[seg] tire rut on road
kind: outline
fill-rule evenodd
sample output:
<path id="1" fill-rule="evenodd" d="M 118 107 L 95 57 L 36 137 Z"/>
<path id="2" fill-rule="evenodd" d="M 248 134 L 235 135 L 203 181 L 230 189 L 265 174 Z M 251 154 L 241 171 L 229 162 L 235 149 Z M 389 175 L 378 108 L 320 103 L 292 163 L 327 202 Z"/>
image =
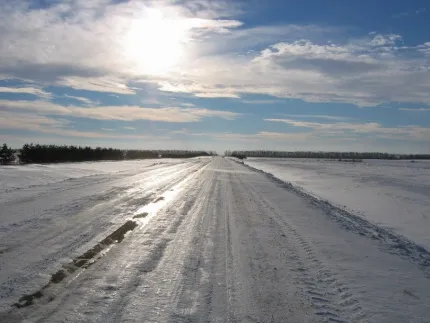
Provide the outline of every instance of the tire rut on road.
<path id="1" fill-rule="evenodd" d="M 267 216 L 272 219 L 275 224 L 280 227 L 283 233 L 282 236 L 289 251 L 289 261 L 288 265 L 297 275 L 295 282 L 306 294 L 311 304 L 314 309 L 314 313 L 325 322 L 359 322 L 366 321 L 366 315 L 363 310 L 350 287 L 344 282 L 340 281 L 336 274 L 324 265 L 312 243 L 299 233 L 298 230 L 288 223 L 288 211 L 286 210 L 284 214 L 280 214 L 261 194 L 256 193 L 252 186 L 241 180 L 239 175 L 237 175 L 244 191 L 248 192 L 252 200 L 257 206 L 262 215 Z"/>

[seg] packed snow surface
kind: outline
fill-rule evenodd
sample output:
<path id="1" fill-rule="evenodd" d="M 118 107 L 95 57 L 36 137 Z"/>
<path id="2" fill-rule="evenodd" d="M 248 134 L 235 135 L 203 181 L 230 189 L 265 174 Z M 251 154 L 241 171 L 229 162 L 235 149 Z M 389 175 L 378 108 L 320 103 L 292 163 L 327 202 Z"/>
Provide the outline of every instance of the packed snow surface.
<path id="1" fill-rule="evenodd" d="M 430 251 L 430 161 L 376 160 L 364 160 L 360 162 L 347 162 L 334 160 L 259 158 L 250 158 L 245 160 L 245 164 L 271 174 L 280 179 L 301 188 L 305 191 L 351 211 L 378 225 L 391 229 L 424 246 Z"/>
<path id="2" fill-rule="evenodd" d="M 94 163 L 91 173 L 73 177 L 64 170 L 71 165 L 56 165 L 47 167 L 64 169 L 60 178 L 45 180 L 44 175 L 33 173 L 37 183 L 29 185 L 8 183 L 12 189 L 2 192 L 0 206 L 0 322 L 14 323 L 93 322 L 108 323 L 131 322 L 283 322 L 385 322 L 389 323 L 430 322 L 430 254 L 414 242 L 344 209 L 322 200 L 270 175 L 233 160 L 217 157 L 169 161 L 159 164 L 149 161 L 108 166 L 104 163 Z M 11 169 L 7 179 L 17 178 L 16 172 L 24 171 Z M 6 181 L 3 168 L 1 178 Z"/>
<path id="3" fill-rule="evenodd" d="M 121 172 L 126 172 L 141 169 L 148 166 L 161 163 L 177 163 L 178 159 L 148 159 L 146 160 L 116 161 L 94 162 L 63 163 L 57 164 L 37 164 L 4 166 L 0 167 L 0 192 L 40 185 L 44 185 L 65 180 L 100 174 L 111 174 Z"/>

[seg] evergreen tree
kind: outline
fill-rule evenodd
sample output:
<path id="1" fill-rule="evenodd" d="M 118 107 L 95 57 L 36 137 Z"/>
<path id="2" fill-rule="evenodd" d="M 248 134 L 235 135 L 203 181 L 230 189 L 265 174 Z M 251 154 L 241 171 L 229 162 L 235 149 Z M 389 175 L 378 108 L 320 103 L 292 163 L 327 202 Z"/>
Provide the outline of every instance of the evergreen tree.
<path id="1" fill-rule="evenodd" d="M 4 165 L 11 163 L 15 158 L 12 149 L 7 146 L 5 142 L 0 150 L 0 163 Z"/>
<path id="2" fill-rule="evenodd" d="M 430 154 L 394 154 L 374 152 L 327 152 L 319 151 L 315 152 L 309 151 L 297 151 L 293 152 L 283 151 L 261 151 L 226 151 L 225 156 L 231 156 L 242 159 L 247 157 L 282 158 L 320 158 L 318 159 L 326 158 L 332 160 L 358 162 L 363 160 L 361 159 L 391 159 L 389 160 L 398 159 L 430 159 Z"/>
<path id="3" fill-rule="evenodd" d="M 210 156 L 215 154 L 213 152 L 199 151 L 167 150 L 130 150 L 126 151 L 118 149 L 97 147 L 96 148 L 76 146 L 67 146 L 31 144 L 24 144 L 20 152 L 20 160 L 24 163 L 49 163 L 72 162 L 108 160 L 140 159 L 147 158 L 157 158 L 161 155 L 165 158 L 189 158 L 201 156 Z"/>

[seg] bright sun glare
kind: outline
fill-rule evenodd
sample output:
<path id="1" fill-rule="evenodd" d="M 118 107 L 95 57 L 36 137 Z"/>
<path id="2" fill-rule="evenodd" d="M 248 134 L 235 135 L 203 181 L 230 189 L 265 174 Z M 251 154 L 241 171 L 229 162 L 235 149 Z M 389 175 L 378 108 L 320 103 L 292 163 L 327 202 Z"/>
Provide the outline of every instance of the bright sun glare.
<path id="1" fill-rule="evenodd" d="M 126 58 L 130 61 L 131 67 L 137 72 L 141 72 L 159 75 L 167 74 L 171 69 L 179 63 L 184 54 L 184 50 L 183 46 L 187 36 L 187 29 L 180 19 L 173 19 L 164 17 L 162 11 L 158 9 L 148 9 L 142 17 L 133 21 L 125 37 L 124 49 Z"/>

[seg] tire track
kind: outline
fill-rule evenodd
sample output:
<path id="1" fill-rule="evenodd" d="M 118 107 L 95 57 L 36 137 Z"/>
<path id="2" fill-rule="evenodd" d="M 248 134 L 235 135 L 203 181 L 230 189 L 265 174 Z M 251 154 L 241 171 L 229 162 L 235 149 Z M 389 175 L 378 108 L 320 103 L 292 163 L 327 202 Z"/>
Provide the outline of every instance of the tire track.
<path id="1" fill-rule="evenodd" d="M 225 264 L 224 271 L 225 275 L 224 279 L 225 283 L 226 313 L 225 322 L 231 322 L 232 311 L 230 306 L 233 295 L 232 294 L 232 288 L 233 282 L 231 281 L 233 277 L 231 273 L 233 272 L 232 263 L 233 256 L 232 247 L 231 219 L 230 215 L 231 209 L 227 206 L 230 206 L 228 195 L 226 191 L 224 191 L 225 202 L 223 204 L 224 222 L 223 232 L 225 232 L 225 236 L 224 241 L 225 241 L 224 254 Z M 229 179 L 232 179 L 232 174 L 229 174 Z"/>
<path id="2" fill-rule="evenodd" d="M 187 248 L 187 253 L 181 267 L 180 273 L 180 278 L 171 295 L 171 310 L 166 322 L 199 322 L 203 321 L 208 317 L 210 310 L 211 300 L 213 296 L 211 282 L 213 282 L 213 265 L 212 258 L 215 248 L 213 239 L 214 229 L 218 227 L 218 218 L 212 215 L 217 209 L 217 204 L 212 202 L 210 198 L 215 192 L 219 190 L 219 184 L 214 178 L 214 172 L 211 177 L 210 184 L 203 186 L 203 190 L 199 191 L 197 199 L 200 202 L 190 212 L 193 219 L 192 236 L 189 246 Z"/>
<path id="3" fill-rule="evenodd" d="M 289 245 L 292 247 L 292 253 L 296 255 L 296 263 L 292 265 L 292 269 L 297 271 L 299 280 L 303 286 L 302 288 L 307 295 L 312 305 L 315 309 L 315 314 L 319 316 L 326 322 L 361 322 L 365 317 L 358 302 L 354 297 L 347 285 L 339 280 L 334 273 L 327 268 L 318 258 L 315 249 L 299 235 L 297 231 L 290 226 L 284 223 L 280 223 L 278 219 L 274 219 L 283 229 Z"/>
<path id="4" fill-rule="evenodd" d="M 168 206 L 156 219 L 152 226 L 145 231 L 145 236 L 140 242 L 144 247 L 142 251 L 144 257 L 136 263 L 138 271 L 134 277 L 128 280 L 116 301 L 110 305 L 108 310 L 104 317 L 109 322 L 121 323 L 125 320 L 124 314 L 131 302 L 129 295 L 135 294 L 144 285 L 148 285 L 152 274 L 157 275 L 160 264 L 165 262 L 174 261 L 180 261 L 183 244 L 182 240 L 184 233 L 179 230 L 182 227 L 192 227 L 195 219 L 193 212 L 201 209 L 202 203 L 201 195 L 205 191 L 192 190 L 191 195 L 179 208 L 175 208 Z M 174 285 L 168 286 L 166 291 L 164 288 L 158 288 L 157 294 L 161 294 L 165 293 L 170 296 L 163 302 L 171 303 L 171 299 L 178 291 L 181 272 L 179 271 L 175 273 Z M 187 178 L 189 176 L 195 177 L 196 172 L 188 172 Z M 175 185 L 185 179 L 175 181 Z M 144 313 L 149 317 L 154 313 Z M 131 246 L 137 243 L 130 241 Z M 201 172 L 206 166 L 200 167 Z M 154 203 L 161 201 L 156 199 Z"/>
<path id="5" fill-rule="evenodd" d="M 267 214 L 269 209 L 264 209 L 261 202 L 252 195 L 248 187 L 239 179 L 237 174 L 233 174 L 230 179 L 228 205 L 228 210 L 230 221 L 231 238 L 229 246 L 232 254 L 231 258 L 231 269 L 228 274 L 230 279 L 231 285 L 229 289 L 231 310 L 231 322 L 283 322 L 308 321 L 309 314 L 305 308 L 310 308 L 307 305 L 303 306 L 303 297 L 297 297 L 297 288 L 291 288 L 295 282 L 294 275 L 288 265 L 285 265 L 285 257 L 290 257 L 292 253 L 283 241 L 283 232 Z"/>
<path id="6" fill-rule="evenodd" d="M 297 231 L 290 227 L 289 229 L 295 245 L 300 246 L 299 253 L 302 252 L 298 261 L 300 268 L 307 268 L 301 273 L 305 273 L 301 279 L 307 283 L 306 293 L 309 295 L 313 305 L 317 310 L 316 314 L 325 318 L 328 322 L 332 321 L 337 322 L 345 322 L 349 321 L 360 322 L 364 315 L 358 302 L 345 284 L 339 281 L 335 274 L 326 267 L 318 259 L 314 248 L 297 233 Z M 341 318 L 346 317 L 346 321 Z"/>
<path id="7" fill-rule="evenodd" d="M 262 196 L 256 193 L 252 186 L 243 182 L 240 175 L 236 175 L 244 188 L 252 196 L 252 200 L 258 205 L 262 213 L 270 217 L 283 232 L 283 237 L 287 247 L 290 251 L 291 269 L 297 273 L 299 287 L 305 292 L 311 305 L 314 309 L 314 313 L 318 316 L 325 322 L 337 322 L 341 323 L 352 322 L 365 322 L 366 316 L 363 310 L 350 287 L 339 279 L 336 274 L 326 267 L 320 259 L 316 250 L 312 243 L 308 241 L 302 236 L 298 232 L 288 221 L 287 217 L 281 214 Z M 272 210 L 268 213 L 266 210 Z"/>

